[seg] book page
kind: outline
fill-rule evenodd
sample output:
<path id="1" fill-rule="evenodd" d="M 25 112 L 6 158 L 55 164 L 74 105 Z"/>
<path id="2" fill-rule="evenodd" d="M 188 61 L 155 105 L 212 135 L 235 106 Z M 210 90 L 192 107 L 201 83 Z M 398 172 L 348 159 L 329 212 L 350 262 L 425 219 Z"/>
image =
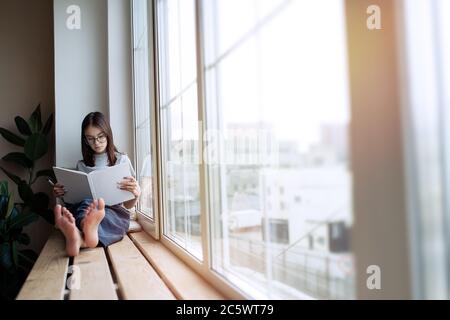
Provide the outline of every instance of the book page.
<path id="1" fill-rule="evenodd" d="M 124 163 L 118 165 L 94 171 L 89 174 L 89 178 L 91 182 L 94 192 L 94 196 L 96 199 L 101 198 L 105 199 L 105 204 L 110 206 L 115 205 L 134 198 L 134 196 L 131 192 L 119 189 L 117 186 L 117 183 L 122 181 L 126 177 L 131 176 L 129 164 Z"/>
<path id="2" fill-rule="evenodd" d="M 73 170 L 57 167 L 53 167 L 54 172 L 57 179 L 58 183 L 64 186 L 67 190 L 67 191 L 63 198 L 64 202 L 74 204 L 72 203 L 77 203 L 87 198 L 93 198 L 90 188 L 87 174 L 83 172 L 79 171 Z"/>

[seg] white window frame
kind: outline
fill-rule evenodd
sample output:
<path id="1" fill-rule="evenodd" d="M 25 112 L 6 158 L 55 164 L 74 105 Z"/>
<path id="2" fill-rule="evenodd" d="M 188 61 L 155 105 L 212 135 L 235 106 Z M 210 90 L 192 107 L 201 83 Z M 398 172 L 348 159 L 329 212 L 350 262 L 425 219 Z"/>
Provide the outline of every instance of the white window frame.
<path id="1" fill-rule="evenodd" d="M 362 92 L 352 92 L 351 97 L 352 113 L 351 136 L 353 173 L 356 178 L 354 184 L 354 210 L 355 222 L 352 238 L 352 249 L 356 259 L 356 280 L 357 299 L 376 298 L 411 298 L 411 285 L 407 231 L 408 222 L 402 148 L 403 138 L 400 101 L 400 76 L 396 70 L 391 70 L 374 82 L 361 81 L 366 85 Z M 161 160 L 161 125 L 158 93 L 160 89 L 159 78 L 158 48 L 157 37 L 158 19 L 155 0 L 151 0 L 151 6 L 153 57 L 150 57 L 153 82 L 152 122 L 153 134 L 152 144 L 155 167 L 154 192 L 157 205 L 155 207 L 155 221 L 151 222 L 147 221 L 145 216 L 138 215 L 144 230 L 153 236 L 227 297 L 231 299 L 265 299 L 262 294 L 244 283 L 239 283 L 237 279 L 233 279 L 233 283 L 211 269 L 211 261 L 210 206 L 208 202 L 208 172 L 205 164 L 201 161 L 200 170 L 201 228 L 203 261 L 200 261 L 163 234 L 164 218 L 164 207 L 162 186 L 164 178 Z M 350 89 L 360 87 L 359 77 L 362 69 L 366 75 L 377 74 L 380 63 L 397 65 L 396 58 L 399 50 L 391 48 L 396 39 L 391 33 L 373 32 L 369 30 L 360 30 L 366 26 L 366 9 L 373 4 L 374 0 L 345 0 L 346 9 L 348 45 L 353 48 L 358 48 L 363 43 L 368 45 L 362 50 L 349 51 Z M 198 115 L 202 125 L 200 134 L 204 133 L 205 101 L 203 63 L 203 34 L 201 18 L 202 0 L 195 0 L 196 7 L 198 106 Z M 373 264 L 382 265 L 382 290 L 370 291 L 366 285 L 367 278 L 366 267 Z M 399 10 L 392 1 L 383 1 L 382 8 L 383 12 L 395 12 L 392 16 L 384 16 L 383 26 L 394 27 L 394 18 Z M 365 152 L 368 140 L 383 131 L 391 137 L 382 144 L 371 145 L 369 150 L 377 156 L 369 158 Z M 384 164 L 383 170 L 373 172 L 381 160 Z M 198 151 L 203 155 L 203 144 L 200 138 Z M 380 109 L 378 103 L 372 102 L 378 98 L 385 104 Z M 380 126 L 376 128 L 369 124 L 375 119 Z M 382 53 L 387 49 L 392 49 L 393 56 Z M 395 85 L 393 90 L 385 85 L 386 81 Z M 369 57 L 379 63 L 365 63 Z M 361 179 L 371 177 L 375 180 L 368 182 Z M 381 238 L 378 230 L 386 230 Z M 399 196 L 392 200 L 392 193 Z M 376 200 L 366 201 L 376 196 Z"/>
<path id="2" fill-rule="evenodd" d="M 149 55 L 148 59 L 149 73 L 149 79 L 150 85 L 149 89 L 150 93 L 150 119 L 152 162 L 152 189 L 154 202 L 153 205 L 153 218 L 140 211 L 138 206 L 136 211 L 138 220 L 144 230 L 157 240 L 160 240 L 160 217 L 159 210 L 160 206 L 158 205 L 160 196 L 158 187 L 158 159 L 157 155 L 158 149 L 158 130 L 156 121 L 157 117 L 155 113 L 157 109 L 155 106 L 156 100 L 154 99 L 156 87 L 155 82 L 155 75 L 154 52 L 153 8 L 152 4 L 147 6 L 148 26 L 148 35 Z M 133 102 L 134 154 L 137 155 L 137 146 L 135 118 L 135 91 L 134 54 L 134 44 L 132 40 L 130 49 L 133 69 L 132 67 L 133 95 Z M 134 22 L 133 1 L 130 1 L 131 25 L 132 39 L 134 39 L 133 29 L 134 31 Z M 137 170 L 137 174 L 139 174 L 139 168 L 136 166 L 137 162 L 137 156 L 135 159 L 135 166 Z"/>

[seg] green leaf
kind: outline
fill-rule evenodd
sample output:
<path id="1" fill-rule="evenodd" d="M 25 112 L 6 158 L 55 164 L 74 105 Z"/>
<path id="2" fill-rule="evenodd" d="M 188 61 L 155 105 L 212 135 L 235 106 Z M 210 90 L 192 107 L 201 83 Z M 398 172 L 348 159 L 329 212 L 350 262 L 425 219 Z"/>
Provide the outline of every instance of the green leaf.
<path id="1" fill-rule="evenodd" d="M 34 111 L 31 116 L 29 120 L 29 122 L 31 129 L 33 133 L 37 133 L 41 131 L 42 125 L 41 115 L 40 104 L 39 104 Z"/>
<path id="2" fill-rule="evenodd" d="M 1 195 L 0 198 L 0 219 L 6 219 L 10 215 L 12 210 L 14 206 L 14 201 L 13 197 L 9 194 L 7 195 Z"/>
<path id="3" fill-rule="evenodd" d="M 36 173 L 36 178 L 41 177 L 41 176 L 50 178 L 54 183 L 57 181 L 56 177 L 53 170 L 51 169 L 47 169 L 49 170 L 41 170 Z"/>
<path id="4" fill-rule="evenodd" d="M 28 138 L 25 144 L 25 154 L 27 158 L 33 161 L 38 159 L 45 155 L 48 149 L 48 144 L 46 140 L 46 136 L 40 133 L 35 133 Z"/>
<path id="5" fill-rule="evenodd" d="M 6 195 L 10 194 L 8 192 L 8 185 L 7 181 L 1 181 L 0 184 L 0 195 Z"/>
<path id="6" fill-rule="evenodd" d="M 21 198 L 25 203 L 30 204 L 32 203 L 33 196 L 33 192 L 30 186 L 24 181 L 22 181 L 18 186 L 18 188 L 19 194 Z"/>
<path id="7" fill-rule="evenodd" d="M 21 178 L 13 174 L 6 170 L 2 167 L 0 167 L 1 170 L 14 182 L 18 185 L 22 181 Z"/>
<path id="8" fill-rule="evenodd" d="M 28 124 L 22 117 L 18 116 L 16 118 L 15 116 L 15 121 L 17 128 L 22 135 L 24 135 L 28 136 L 32 134 L 31 130 Z"/>
<path id="9" fill-rule="evenodd" d="M 53 114 L 51 114 L 47 120 L 42 131 L 43 134 L 48 135 L 50 133 L 53 123 Z"/>
<path id="10" fill-rule="evenodd" d="M 14 205 L 14 198 L 12 194 L 10 194 L 9 197 L 8 205 L 5 217 L 5 219 L 8 219 L 9 217 L 13 212 L 15 208 Z"/>
<path id="11" fill-rule="evenodd" d="M 0 195 L 0 222 L 6 216 L 8 208 L 9 196 L 7 195 Z"/>
<path id="12" fill-rule="evenodd" d="M 8 229 L 11 230 L 17 228 L 23 227 L 37 220 L 39 216 L 32 212 L 23 211 L 12 219 L 10 219 Z"/>
<path id="13" fill-rule="evenodd" d="M 25 168 L 30 168 L 33 166 L 33 162 L 29 159 L 28 159 L 24 153 L 16 152 L 12 152 L 3 157 L 2 159 L 5 161 L 11 162 L 19 165 Z"/>
<path id="14" fill-rule="evenodd" d="M 0 134 L 9 142 L 15 145 L 24 147 L 23 146 L 25 145 L 25 140 L 8 130 L 3 128 L 0 128 Z"/>
<path id="15" fill-rule="evenodd" d="M 18 216 L 19 212 L 20 211 L 16 208 L 18 207 L 12 207 L 14 208 L 10 211 L 10 215 L 7 218 L 8 222 L 9 221 L 13 219 L 17 216 Z"/>

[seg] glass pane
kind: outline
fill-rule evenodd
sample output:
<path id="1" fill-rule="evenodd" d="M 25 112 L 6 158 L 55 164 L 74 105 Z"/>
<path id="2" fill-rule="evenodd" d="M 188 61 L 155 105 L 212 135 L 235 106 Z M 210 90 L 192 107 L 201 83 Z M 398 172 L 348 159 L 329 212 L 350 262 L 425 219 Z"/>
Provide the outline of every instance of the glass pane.
<path id="1" fill-rule="evenodd" d="M 264 298 L 291 298 L 354 299 L 354 273 L 349 238 L 352 221 L 351 171 L 349 161 L 349 126 L 350 120 L 344 11 L 343 0 L 245 1 L 211 0 L 204 2 L 205 62 L 207 129 L 207 157 L 210 189 L 208 193 L 212 226 L 212 263 L 213 269 L 240 287 L 247 286 L 251 295 Z"/>
<path id="2" fill-rule="evenodd" d="M 195 2 L 191 0 L 158 0 L 158 35 L 161 97 L 160 101 L 162 129 L 163 155 L 163 170 L 164 214 L 164 234 L 176 242 L 201 261 L 202 257 L 200 218 L 199 172 L 198 149 L 198 108 L 196 72 Z"/>
<path id="3" fill-rule="evenodd" d="M 448 145 L 450 139 L 449 114 L 450 98 L 448 89 L 450 84 L 450 39 L 450 3 L 445 0 L 426 1 L 412 0 L 404 3 L 405 53 L 408 100 L 406 111 L 408 133 L 406 139 L 406 148 L 408 155 L 405 159 L 410 169 L 409 176 L 410 219 L 414 227 L 412 248 L 415 254 L 414 269 L 415 299 L 448 299 L 450 295 L 450 257 L 449 253 L 450 233 L 449 199 L 447 195 L 450 178 L 448 169 L 450 156 Z"/>
<path id="4" fill-rule="evenodd" d="M 134 86 L 135 129 L 136 139 L 136 154 L 138 167 L 137 172 L 141 189 L 141 195 L 138 205 L 138 209 L 145 214 L 152 218 L 154 217 L 153 204 L 152 176 L 151 126 L 150 123 L 150 110 L 151 106 L 150 99 L 150 87 L 151 89 L 149 62 L 149 50 L 148 41 L 149 33 L 147 0 L 133 0 L 133 36 Z"/>

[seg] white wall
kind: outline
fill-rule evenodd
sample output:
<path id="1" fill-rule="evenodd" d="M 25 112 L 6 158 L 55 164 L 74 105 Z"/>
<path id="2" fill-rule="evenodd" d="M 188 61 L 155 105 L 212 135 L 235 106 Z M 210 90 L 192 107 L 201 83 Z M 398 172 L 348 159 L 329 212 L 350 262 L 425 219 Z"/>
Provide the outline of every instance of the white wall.
<path id="1" fill-rule="evenodd" d="M 114 135 L 115 143 L 119 150 L 127 153 L 134 160 L 132 113 L 131 27 L 130 8 L 130 0 L 54 0 L 55 47 L 55 89 L 56 111 L 56 165 L 67 167 L 74 167 L 77 160 L 82 158 L 80 141 L 82 120 L 88 112 L 99 111 L 109 117 Z M 66 26 L 66 21 L 72 14 L 65 12 L 70 5 L 78 5 L 81 10 L 81 30 L 69 30 Z"/>
<path id="2" fill-rule="evenodd" d="M 86 114 L 93 111 L 99 111 L 108 115 L 108 81 L 107 4 L 107 0 L 54 0 L 54 7 L 55 68 L 55 96 L 56 130 L 56 162 L 57 166 L 73 167 L 81 157 L 81 145 L 80 141 L 82 121 Z M 66 21 L 70 15 L 66 11 L 70 5 L 78 5 L 81 10 L 81 30 L 69 30 L 66 26 Z"/>
<path id="3" fill-rule="evenodd" d="M 51 0 L 0 0 L 0 126 L 17 133 L 13 118 L 18 115 L 27 119 L 40 101 L 41 103 L 42 118 L 46 121 L 50 113 L 54 111 L 53 46 L 53 17 Z M 25 228 L 25 232 L 29 234 L 31 238 L 30 248 L 39 253 L 53 227 L 47 224 L 42 218 Z M 54 161 L 54 138 L 52 133 L 50 141 L 50 149 L 47 155 L 38 162 L 38 169 L 50 168 Z M 0 137 L 0 158 L 11 152 L 21 150 Z M 34 187 L 35 191 L 44 191 L 50 193 L 51 189 L 48 184 L 42 178 Z M 2 166 L 16 173 L 25 178 L 25 170 L 19 171 L 17 166 L 11 165 L 0 161 Z M 17 193 L 17 189 L 13 182 L 9 182 L 10 187 Z M 0 180 L 8 180 L 4 174 L 0 171 Z"/>
<path id="4" fill-rule="evenodd" d="M 130 156 L 130 159 L 134 159 L 133 136 L 133 122 L 132 103 L 133 99 L 132 94 L 132 50 L 131 38 L 132 34 L 131 25 L 131 9 L 130 0 L 108 0 L 108 44 L 109 76 L 109 108 L 110 122 L 114 132 L 115 144 L 120 151 L 125 152 Z"/>

